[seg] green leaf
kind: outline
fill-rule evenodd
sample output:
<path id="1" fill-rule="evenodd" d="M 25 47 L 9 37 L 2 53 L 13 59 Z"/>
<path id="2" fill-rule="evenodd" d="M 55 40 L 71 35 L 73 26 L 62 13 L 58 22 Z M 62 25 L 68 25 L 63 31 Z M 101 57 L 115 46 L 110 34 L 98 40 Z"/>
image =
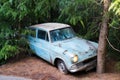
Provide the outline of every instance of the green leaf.
<path id="1" fill-rule="evenodd" d="M 80 24 L 81 23 L 83 28 L 85 28 L 85 26 L 82 20 L 80 20 Z"/>

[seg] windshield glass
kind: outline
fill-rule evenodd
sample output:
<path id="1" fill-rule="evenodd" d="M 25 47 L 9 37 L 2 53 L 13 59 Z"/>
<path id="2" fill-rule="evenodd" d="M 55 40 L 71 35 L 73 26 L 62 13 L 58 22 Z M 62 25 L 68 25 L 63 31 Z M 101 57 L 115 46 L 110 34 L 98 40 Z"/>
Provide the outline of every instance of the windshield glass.
<path id="1" fill-rule="evenodd" d="M 74 34 L 73 30 L 69 27 L 67 28 L 58 29 L 50 31 L 51 40 L 52 42 L 65 40 L 68 39 L 75 37 L 75 32 Z"/>

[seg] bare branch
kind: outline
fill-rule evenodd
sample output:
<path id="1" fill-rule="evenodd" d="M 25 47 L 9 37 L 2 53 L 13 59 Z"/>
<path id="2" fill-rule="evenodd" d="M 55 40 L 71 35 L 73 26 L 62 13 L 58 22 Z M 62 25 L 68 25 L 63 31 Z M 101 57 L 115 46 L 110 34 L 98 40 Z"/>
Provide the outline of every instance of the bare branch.
<path id="1" fill-rule="evenodd" d="M 106 37 L 108 44 L 109 42 L 110 47 L 114 49 L 116 51 L 120 52 L 120 50 L 114 47 L 110 42 L 107 37 Z"/>
<path id="2" fill-rule="evenodd" d="M 116 28 L 118 27 L 110 27 L 116 29 L 120 29 L 120 27 Z"/>

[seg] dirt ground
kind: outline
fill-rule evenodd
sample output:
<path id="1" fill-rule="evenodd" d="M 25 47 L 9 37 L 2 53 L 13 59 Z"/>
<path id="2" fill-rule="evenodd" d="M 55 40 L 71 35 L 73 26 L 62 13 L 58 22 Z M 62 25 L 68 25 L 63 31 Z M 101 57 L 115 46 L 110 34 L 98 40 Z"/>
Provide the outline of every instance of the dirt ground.
<path id="1" fill-rule="evenodd" d="M 21 77 L 29 78 L 33 80 L 120 80 L 120 73 L 117 72 L 114 68 L 114 62 L 109 62 L 108 60 L 107 67 L 107 73 L 102 74 L 98 74 L 93 70 L 87 72 L 83 71 L 71 74 L 71 73 L 67 75 L 65 75 L 59 72 L 56 67 L 55 67 L 41 59 L 35 56 L 31 56 L 33 57 L 26 57 L 22 59 L 13 61 L 13 60 L 8 63 L 1 66 L 0 67 L 0 75 L 9 75 Z"/>

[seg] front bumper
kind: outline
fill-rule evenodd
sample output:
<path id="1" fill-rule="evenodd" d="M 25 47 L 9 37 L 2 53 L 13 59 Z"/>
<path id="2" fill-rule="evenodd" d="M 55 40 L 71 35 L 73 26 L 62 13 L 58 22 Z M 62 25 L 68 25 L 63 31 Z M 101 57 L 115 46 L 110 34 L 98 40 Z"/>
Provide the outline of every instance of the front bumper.
<path id="1" fill-rule="evenodd" d="M 86 70 L 87 71 L 92 69 L 96 67 L 97 61 L 96 59 L 88 63 L 84 64 L 82 62 L 71 66 L 72 67 L 68 70 L 73 73 L 74 72 L 83 71 L 81 70 Z"/>

